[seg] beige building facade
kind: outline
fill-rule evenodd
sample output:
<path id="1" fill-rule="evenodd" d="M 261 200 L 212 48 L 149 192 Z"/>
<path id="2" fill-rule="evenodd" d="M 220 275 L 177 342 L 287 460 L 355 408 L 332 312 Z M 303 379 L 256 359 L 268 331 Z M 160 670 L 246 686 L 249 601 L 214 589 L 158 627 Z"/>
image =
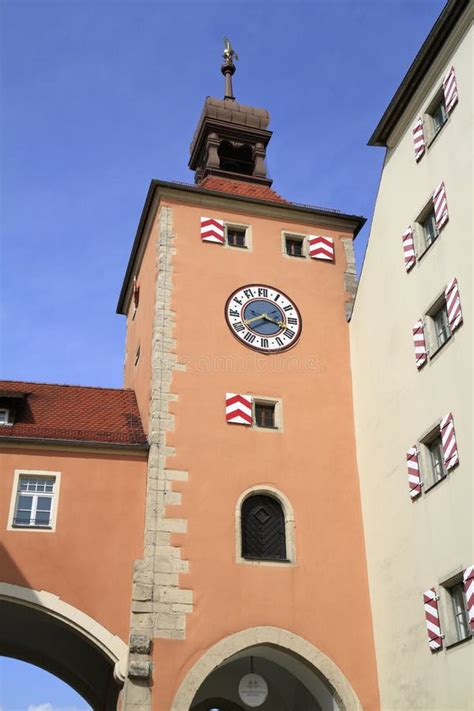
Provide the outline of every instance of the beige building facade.
<path id="1" fill-rule="evenodd" d="M 412 709 L 472 709 L 473 700 L 474 643 L 469 620 L 469 568 L 474 564 L 472 506 L 473 496 L 472 425 L 472 106 L 472 3 L 449 1 L 426 40 L 371 138 L 370 144 L 387 147 L 368 247 L 350 327 L 356 438 L 370 590 L 382 708 L 390 711 Z"/>

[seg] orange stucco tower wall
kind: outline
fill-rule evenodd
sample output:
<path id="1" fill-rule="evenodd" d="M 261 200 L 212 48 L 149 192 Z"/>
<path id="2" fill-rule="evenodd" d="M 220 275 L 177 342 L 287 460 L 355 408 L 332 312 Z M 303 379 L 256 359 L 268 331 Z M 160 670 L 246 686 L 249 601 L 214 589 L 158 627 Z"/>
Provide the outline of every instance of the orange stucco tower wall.
<path id="1" fill-rule="evenodd" d="M 378 709 L 379 703 L 354 440 L 347 312 L 351 305 L 354 270 L 351 240 L 363 221 L 356 217 L 287 203 L 267 186 L 210 174 L 197 187 L 154 181 L 150 188 L 121 297 L 120 310 L 127 315 L 126 387 L 134 388 L 150 442 L 150 454 L 144 558 L 136 563 L 132 633 L 154 640 L 149 658 L 132 647 L 131 661 L 150 660 L 151 692 L 143 680 L 125 688 L 126 708 L 149 704 L 158 711 L 188 708 L 194 692 L 193 669 L 210 650 L 231 635 L 251 631 L 257 628 L 278 628 L 308 642 L 332 662 L 353 693 L 354 706 L 346 700 L 340 708 Z M 232 292 L 248 284 L 268 285 L 287 295 L 298 307 L 302 320 L 301 336 L 290 349 L 277 353 L 258 353 L 236 338 L 225 318 L 225 304 Z M 285 508 L 288 562 L 250 561 L 241 556 L 240 503 L 250 491 L 272 493 Z M 277 403 L 278 421 L 274 430 L 226 422 L 226 393 L 237 393 Z M 201 240 L 201 217 L 211 217 L 246 230 L 245 249 Z M 321 260 L 287 255 L 285 236 L 302 236 L 306 253 L 309 235 L 325 235 L 334 241 L 334 260 Z"/>

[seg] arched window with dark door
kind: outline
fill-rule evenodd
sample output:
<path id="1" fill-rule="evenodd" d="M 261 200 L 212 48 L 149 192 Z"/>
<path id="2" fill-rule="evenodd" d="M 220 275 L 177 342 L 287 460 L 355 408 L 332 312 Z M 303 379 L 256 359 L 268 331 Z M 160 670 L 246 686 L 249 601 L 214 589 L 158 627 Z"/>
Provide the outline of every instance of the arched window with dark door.
<path id="1" fill-rule="evenodd" d="M 244 499 L 241 510 L 241 529 L 242 557 L 246 559 L 261 560 L 278 560 L 283 561 L 287 560 L 285 533 L 285 518 L 281 504 L 273 497 L 262 494 L 256 494 Z"/>

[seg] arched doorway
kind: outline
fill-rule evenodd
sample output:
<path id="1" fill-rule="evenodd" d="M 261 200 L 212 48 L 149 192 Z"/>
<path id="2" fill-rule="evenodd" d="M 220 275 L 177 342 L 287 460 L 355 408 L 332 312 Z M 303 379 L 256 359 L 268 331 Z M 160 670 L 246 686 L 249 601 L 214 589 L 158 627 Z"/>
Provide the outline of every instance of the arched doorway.
<path id="1" fill-rule="evenodd" d="M 254 706 L 262 711 L 361 711 L 362 707 L 349 683 L 340 670 L 328 657 L 306 640 L 295 634 L 283 629 L 271 627 L 256 627 L 236 633 L 222 640 L 209 649 L 191 669 L 182 681 L 174 700 L 171 711 L 237 711 L 251 707 L 250 703 L 239 694 L 239 682 L 248 674 L 256 674 L 264 680 L 262 686 L 267 688 L 267 695 L 258 696 L 259 704 Z"/>
<path id="2" fill-rule="evenodd" d="M 42 668 L 58 677 L 74 689 L 97 711 L 115 711 L 123 679 L 123 670 L 126 659 L 127 647 L 120 639 L 110 633 L 93 619 L 49 593 L 36 591 L 19 586 L 0 583 L 0 654 L 28 662 Z"/>

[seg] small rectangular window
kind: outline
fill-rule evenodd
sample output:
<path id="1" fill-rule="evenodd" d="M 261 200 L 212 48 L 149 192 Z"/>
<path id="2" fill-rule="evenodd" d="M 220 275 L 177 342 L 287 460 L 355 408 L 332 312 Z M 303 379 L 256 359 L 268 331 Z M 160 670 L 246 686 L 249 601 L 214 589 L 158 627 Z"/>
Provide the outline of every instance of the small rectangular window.
<path id="1" fill-rule="evenodd" d="M 458 641 L 466 638 L 470 635 L 469 628 L 469 624 L 466 601 L 463 584 L 464 583 L 460 582 L 454 585 L 450 588 L 448 588 L 448 592 L 451 598 L 452 608 L 452 612 Z"/>
<path id="2" fill-rule="evenodd" d="M 436 342 L 437 346 L 440 347 L 448 340 L 451 334 L 449 324 L 447 309 L 445 301 L 438 310 L 431 316 L 433 323 Z"/>
<path id="3" fill-rule="evenodd" d="M 448 115 L 446 108 L 445 100 L 443 91 L 440 90 L 426 112 L 429 118 L 430 137 L 431 141 L 438 133 L 447 121 L 448 119 Z"/>
<path id="4" fill-rule="evenodd" d="M 276 428 L 275 417 L 275 403 L 260 403 L 256 402 L 255 405 L 255 424 L 257 427 L 268 428 Z"/>
<path id="5" fill-rule="evenodd" d="M 140 358 L 140 346 L 138 346 L 135 356 L 134 365 L 137 366 L 139 362 Z"/>
<path id="6" fill-rule="evenodd" d="M 51 527 L 56 481 L 56 477 L 52 476 L 36 476 L 20 475 L 18 479 L 18 485 L 13 520 L 13 527 L 20 527 L 47 528 Z"/>
<path id="7" fill-rule="evenodd" d="M 421 223 L 423 234 L 424 243 L 426 248 L 430 246 L 434 242 L 438 236 L 438 232 L 435 217 L 434 211 L 432 208 L 428 213 L 423 219 Z"/>
<path id="8" fill-rule="evenodd" d="M 241 248 L 247 248 L 246 239 L 246 229 L 242 227 L 227 226 L 227 244 L 232 247 Z"/>
<path id="9" fill-rule="evenodd" d="M 304 238 L 302 237 L 287 236 L 285 239 L 285 246 L 286 254 L 293 257 L 304 257 L 303 248 Z"/>
<path id="10" fill-rule="evenodd" d="M 453 644 L 471 637 L 471 633 L 469 623 L 469 617 L 465 592 L 461 573 L 441 584 L 444 591 L 446 616 L 445 625 L 447 633 L 447 644 Z"/>

